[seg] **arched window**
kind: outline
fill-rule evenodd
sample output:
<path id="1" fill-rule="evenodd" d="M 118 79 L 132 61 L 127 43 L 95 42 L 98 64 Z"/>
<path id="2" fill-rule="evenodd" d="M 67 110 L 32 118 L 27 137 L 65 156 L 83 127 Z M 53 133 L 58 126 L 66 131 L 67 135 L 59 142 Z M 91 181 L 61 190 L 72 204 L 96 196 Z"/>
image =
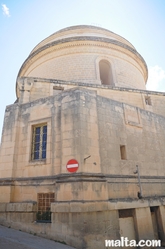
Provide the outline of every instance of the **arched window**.
<path id="1" fill-rule="evenodd" d="M 112 73 L 110 64 L 109 62 L 105 60 L 101 60 L 99 63 L 100 79 L 102 84 L 105 85 L 113 85 Z"/>

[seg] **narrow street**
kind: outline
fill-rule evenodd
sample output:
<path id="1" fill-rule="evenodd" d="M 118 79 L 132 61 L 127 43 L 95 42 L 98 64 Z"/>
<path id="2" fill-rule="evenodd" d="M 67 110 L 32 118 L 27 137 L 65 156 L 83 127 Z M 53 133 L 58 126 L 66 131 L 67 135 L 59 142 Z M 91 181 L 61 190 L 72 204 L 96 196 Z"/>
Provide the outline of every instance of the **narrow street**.
<path id="1" fill-rule="evenodd" d="M 10 228 L 5 227 L 0 225 L 0 249 L 76 249 L 76 248 L 60 243 L 37 236 L 20 231 Z M 165 247 L 157 247 L 157 249 L 165 249 Z"/>
<path id="2" fill-rule="evenodd" d="M 57 242 L 40 237 L 36 236 L 10 228 L 5 227 L 0 225 L 0 249 L 75 249 L 75 248 L 65 245 L 61 243 L 57 243 Z"/>

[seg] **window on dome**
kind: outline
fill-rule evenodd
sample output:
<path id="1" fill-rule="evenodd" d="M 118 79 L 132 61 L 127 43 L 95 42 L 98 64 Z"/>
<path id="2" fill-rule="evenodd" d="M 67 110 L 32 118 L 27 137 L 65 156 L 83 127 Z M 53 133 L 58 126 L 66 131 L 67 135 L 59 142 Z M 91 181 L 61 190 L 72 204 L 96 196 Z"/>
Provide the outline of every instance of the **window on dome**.
<path id="1" fill-rule="evenodd" d="M 101 60 L 99 63 L 100 79 L 102 84 L 105 85 L 112 85 L 112 76 L 111 67 L 109 62 L 105 60 Z"/>

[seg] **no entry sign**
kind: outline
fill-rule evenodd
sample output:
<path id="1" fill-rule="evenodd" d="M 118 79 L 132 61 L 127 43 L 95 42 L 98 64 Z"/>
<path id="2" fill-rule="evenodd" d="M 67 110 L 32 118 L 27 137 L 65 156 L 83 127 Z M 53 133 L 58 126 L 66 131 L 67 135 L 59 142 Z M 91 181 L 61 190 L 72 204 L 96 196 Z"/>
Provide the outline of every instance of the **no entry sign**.
<path id="1" fill-rule="evenodd" d="M 68 161 L 66 167 L 69 172 L 73 173 L 77 171 L 79 166 L 78 161 L 74 159 L 72 159 Z"/>

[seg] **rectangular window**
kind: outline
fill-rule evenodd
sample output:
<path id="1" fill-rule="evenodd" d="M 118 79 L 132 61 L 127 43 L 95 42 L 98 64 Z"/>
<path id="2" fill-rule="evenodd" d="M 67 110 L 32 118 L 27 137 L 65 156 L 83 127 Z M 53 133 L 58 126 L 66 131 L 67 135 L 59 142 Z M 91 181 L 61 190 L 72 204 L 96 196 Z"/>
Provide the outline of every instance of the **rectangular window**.
<path id="1" fill-rule="evenodd" d="M 53 86 L 53 95 L 54 95 L 58 94 L 64 90 L 64 87 L 58 86 Z"/>
<path id="2" fill-rule="evenodd" d="M 42 124 L 42 125 L 35 126 L 33 127 L 32 140 L 32 150 L 31 159 L 34 160 L 39 160 L 46 159 L 46 153 L 47 137 L 47 126 L 46 124 Z"/>
<path id="3" fill-rule="evenodd" d="M 119 214 L 119 218 L 133 217 L 133 215 L 134 209 L 121 209 L 123 210 L 118 210 Z"/>
<path id="4" fill-rule="evenodd" d="M 151 97 L 147 96 L 145 96 L 145 101 L 146 105 L 152 105 L 151 101 Z"/>
<path id="5" fill-rule="evenodd" d="M 53 193 L 39 193 L 38 196 L 38 208 L 37 217 L 37 221 L 50 222 L 51 220 L 51 203 L 55 201 L 55 194 Z"/>
<path id="6" fill-rule="evenodd" d="M 121 158 L 122 160 L 126 160 L 127 158 L 126 153 L 126 149 L 125 145 L 120 145 L 120 152 Z"/>

